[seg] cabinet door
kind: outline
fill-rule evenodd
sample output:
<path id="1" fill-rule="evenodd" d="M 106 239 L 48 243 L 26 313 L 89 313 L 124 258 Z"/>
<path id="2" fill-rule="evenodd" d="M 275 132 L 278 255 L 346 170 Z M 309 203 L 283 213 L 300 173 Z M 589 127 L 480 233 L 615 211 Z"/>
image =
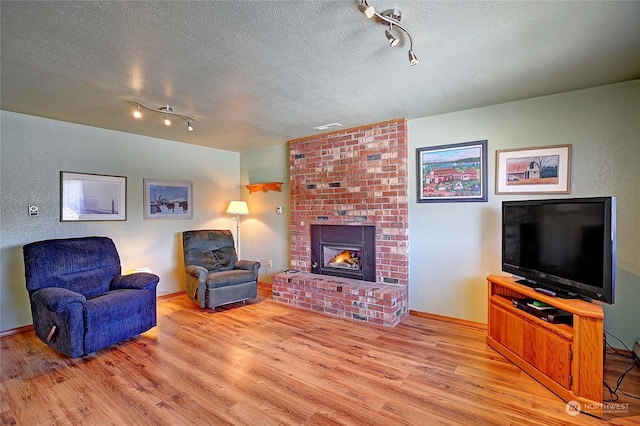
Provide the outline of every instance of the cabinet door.
<path id="1" fill-rule="evenodd" d="M 523 352 L 523 320 L 498 306 L 492 304 L 490 307 L 491 323 L 489 333 L 492 338 L 506 347 L 522 358 Z"/>
<path id="2" fill-rule="evenodd" d="M 543 328 L 531 323 L 525 321 L 523 327 L 523 358 L 530 364 L 565 388 L 570 390 L 571 361 L 570 357 L 571 345 L 571 341 L 562 338 Z"/>

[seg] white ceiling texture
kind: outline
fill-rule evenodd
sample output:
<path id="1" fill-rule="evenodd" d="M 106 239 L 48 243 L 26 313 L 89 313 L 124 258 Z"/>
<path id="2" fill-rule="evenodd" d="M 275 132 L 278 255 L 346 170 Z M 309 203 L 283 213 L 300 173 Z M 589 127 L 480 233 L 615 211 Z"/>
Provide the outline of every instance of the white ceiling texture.
<path id="1" fill-rule="evenodd" d="M 1 109 L 80 124 L 240 152 L 278 145 L 295 138 L 316 134 L 315 126 L 337 122 L 346 128 L 401 117 L 410 119 L 640 78 L 640 1 L 596 1 L 401 1 L 369 0 L 378 12 L 395 7 L 401 11 L 401 23 L 411 33 L 420 63 L 412 67 L 408 62 L 409 39 L 395 29 L 402 42 L 391 48 L 384 35 L 385 27 L 358 10 L 359 0 L 329 1 L 1 1 Z M 169 106 L 194 117 L 194 131 L 188 133 L 186 120 L 175 116 L 172 127 L 163 126 L 161 114 L 145 111 L 142 121 L 133 119 L 134 97 L 154 107 Z"/>

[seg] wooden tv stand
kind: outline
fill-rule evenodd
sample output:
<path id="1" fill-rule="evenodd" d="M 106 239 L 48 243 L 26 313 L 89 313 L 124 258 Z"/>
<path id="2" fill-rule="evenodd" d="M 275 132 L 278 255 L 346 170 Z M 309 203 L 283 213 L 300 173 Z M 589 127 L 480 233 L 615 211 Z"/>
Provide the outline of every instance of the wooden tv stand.
<path id="1" fill-rule="evenodd" d="M 511 277 L 495 275 L 488 275 L 488 317 L 487 342 L 490 346 L 566 401 L 579 401 L 581 411 L 603 418 L 603 311 L 601 306 L 583 300 L 554 298 L 537 292 L 532 288 L 518 283 Z M 572 325 L 550 323 L 513 306 L 514 298 L 531 298 L 563 310 L 572 314 Z"/>

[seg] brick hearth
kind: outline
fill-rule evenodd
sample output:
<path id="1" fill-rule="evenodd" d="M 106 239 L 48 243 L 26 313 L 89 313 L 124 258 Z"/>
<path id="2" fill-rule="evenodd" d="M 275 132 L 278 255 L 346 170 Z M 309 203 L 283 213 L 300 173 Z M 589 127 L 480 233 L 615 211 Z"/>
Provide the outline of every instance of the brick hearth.
<path id="1" fill-rule="evenodd" d="M 398 324 L 408 313 L 408 300 L 406 286 L 389 284 L 382 284 L 303 272 L 293 274 L 281 273 L 272 276 L 272 292 L 274 300 L 287 303 L 297 307 L 312 310 L 326 314 L 392 327 Z"/>
<path id="2" fill-rule="evenodd" d="M 292 291 L 278 290 L 274 287 L 274 299 L 279 301 L 333 314 L 388 325 L 394 325 L 408 315 L 408 185 L 406 120 L 399 119 L 290 141 L 291 223 L 291 267 L 306 274 L 297 278 L 274 276 L 273 284 L 293 286 Z M 377 297 L 365 296 L 375 300 L 353 300 L 343 297 L 342 309 L 335 307 L 325 310 L 327 303 L 337 303 L 332 299 L 354 294 L 337 290 L 339 278 L 307 273 L 311 272 L 311 224 L 358 225 L 374 225 L 376 229 L 376 283 L 347 280 L 347 286 L 359 286 L 358 291 L 380 294 L 380 288 L 397 293 L 396 303 L 401 302 L 400 309 L 393 312 L 398 320 L 382 321 L 375 308 L 354 312 L 352 302 L 365 303 L 369 306 L 379 306 Z M 300 292 L 296 296 L 305 298 L 305 302 L 295 302 L 294 291 Z M 332 309 L 350 314 L 333 313 Z M 389 310 L 384 313 L 391 315 Z"/>

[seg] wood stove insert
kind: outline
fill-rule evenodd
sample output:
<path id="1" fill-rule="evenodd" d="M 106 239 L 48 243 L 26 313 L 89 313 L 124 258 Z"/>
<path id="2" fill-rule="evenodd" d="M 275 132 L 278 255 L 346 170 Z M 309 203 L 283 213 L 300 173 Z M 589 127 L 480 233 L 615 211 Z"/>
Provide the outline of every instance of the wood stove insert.
<path id="1" fill-rule="evenodd" d="M 311 225 L 311 243 L 312 247 L 311 256 L 311 273 L 327 275 L 376 282 L 375 242 L 375 226 L 347 225 Z"/>

